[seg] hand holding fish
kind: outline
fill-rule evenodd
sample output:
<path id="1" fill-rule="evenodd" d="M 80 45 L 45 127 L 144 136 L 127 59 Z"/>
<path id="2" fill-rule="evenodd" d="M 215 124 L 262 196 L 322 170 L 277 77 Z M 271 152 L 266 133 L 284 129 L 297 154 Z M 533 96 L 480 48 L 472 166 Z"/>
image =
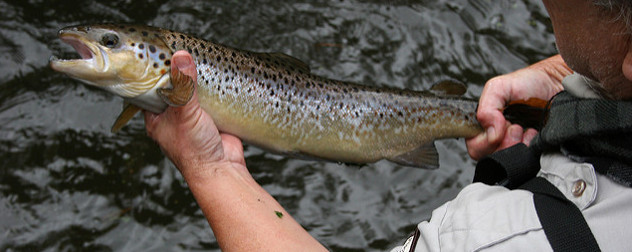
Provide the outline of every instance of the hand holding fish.
<path id="1" fill-rule="evenodd" d="M 149 111 L 145 111 L 145 120 L 148 135 L 158 142 L 165 153 L 183 173 L 200 173 L 205 171 L 190 170 L 197 167 L 216 166 L 222 163 L 245 169 L 245 164 L 242 145 L 240 139 L 228 134 L 220 134 L 211 117 L 201 109 L 196 95 L 194 95 L 189 103 L 179 107 L 170 107 L 160 114 L 155 114 Z M 181 73 L 195 80 L 197 77 L 195 65 L 191 56 L 183 52 L 177 52 L 172 59 L 172 71 Z"/>
<path id="2" fill-rule="evenodd" d="M 503 115 L 503 110 L 511 101 L 526 100 L 533 98 L 548 100 L 563 89 L 561 82 L 562 78 L 572 72 L 559 55 L 556 55 L 523 69 L 493 78 L 487 82 L 480 98 L 477 113 L 477 119 L 485 130 L 476 136 L 466 140 L 469 154 L 473 159 L 477 160 L 496 151 L 506 148 L 521 142 L 528 145 L 531 140 L 538 132 L 533 129 L 524 129 L 519 125 L 510 123 Z"/>
<path id="3" fill-rule="evenodd" d="M 283 209 L 275 199 L 256 183 L 246 168 L 241 141 L 233 135 L 220 133 L 213 120 L 200 106 L 196 94 L 189 102 L 179 107 L 168 107 L 161 115 L 146 111 L 145 120 L 148 135 L 158 142 L 163 151 L 178 168 L 184 177 L 211 226 L 223 250 L 244 250 L 252 251 L 264 248 L 269 248 L 276 251 L 306 250 L 325 250 L 322 246 L 313 238 Z M 197 78 L 195 65 L 190 54 L 180 51 L 173 54 L 171 70 L 175 73 L 180 72 L 196 81 Z M 294 241 L 274 239 L 276 234 Z M 250 242 L 244 243 L 244 239 Z"/>

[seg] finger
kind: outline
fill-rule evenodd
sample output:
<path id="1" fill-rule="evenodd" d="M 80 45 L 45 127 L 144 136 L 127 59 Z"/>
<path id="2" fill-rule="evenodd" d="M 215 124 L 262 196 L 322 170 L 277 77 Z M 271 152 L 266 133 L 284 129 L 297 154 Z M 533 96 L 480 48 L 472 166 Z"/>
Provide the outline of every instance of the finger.
<path id="1" fill-rule="evenodd" d="M 534 129 L 530 129 L 532 128 L 526 130 L 523 137 L 523 141 L 522 141 L 525 145 L 529 146 L 534 137 L 539 133 Z"/>
<path id="2" fill-rule="evenodd" d="M 172 57 L 172 71 L 179 71 L 184 74 L 188 76 L 189 76 L 195 80 L 197 80 L 197 73 L 195 63 L 191 55 L 185 51 L 177 51 Z"/>
<path id="3" fill-rule="evenodd" d="M 497 149 L 498 145 L 491 145 L 488 141 L 486 133 L 482 133 L 470 139 L 466 139 L 466 144 L 468 153 L 472 159 L 477 160 L 485 156 L 490 154 Z"/>
<path id="4" fill-rule="evenodd" d="M 512 146 L 519 143 L 523 141 L 523 135 L 524 131 L 522 127 L 518 125 L 512 125 L 507 128 L 506 134 L 505 132 L 505 137 L 499 147 L 498 150 L 504 149 Z"/>
<path id="5" fill-rule="evenodd" d="M 487 141 L 491 144 L 497 145 L 504 137 L 505 128 L 507 124 L 502 112 L 508 101 L 509 95 L 503 86 L 506 86 L 502 78 L 493 78 L 486 84 L 481 96 L 477 113 L 477 118 L 485 130 Z"/>
<path id="6" fill-rule="evenodd" d="M 144 118 L 146 129 L 147 134 L 148 136 L 153 138 L 153 132 L 156 130 L 158 118 L 159 115 L 149 111 L 145 110 L 144 111 Z"/>

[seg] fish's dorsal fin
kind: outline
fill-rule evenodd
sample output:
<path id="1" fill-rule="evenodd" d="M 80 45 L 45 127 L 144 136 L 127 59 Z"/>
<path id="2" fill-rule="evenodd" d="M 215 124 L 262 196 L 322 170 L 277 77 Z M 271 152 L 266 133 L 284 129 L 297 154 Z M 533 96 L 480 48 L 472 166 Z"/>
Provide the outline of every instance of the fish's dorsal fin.
<path id="1" fill-rule="evenodd" d="M 461 96 L 466 93 L 467 89 L 467 86 L 463 83 L 455 80 L 447 79 L 448 80 L 443 80 L 436 83 L 430 88 L 430 91 L 434 94 L 438 96 Z"/>
<path id="2" fill-rule="evenodd" d="M 261 57 L 266 58 L 270 58 L 270 59 L 279 61 L 282 65 L 287 66 L 291 66 L 296 68 L 304 72 L 309 73 L 310 69 L 309 65 L 298 59 L 292 56 L 288 55 L 284 53 L 276 52 L 272 52 L 274 53 L 256 53 Z"/>
<path id="3" fill-rule="evenodd" d="M 409 152 L 388 159 L 388 160 L 401 165 L 426 169 L 435 169 L 439 167 L 439 162 L 438 153 L 433 140 L 431 142 L 424 144 L 413 150 Z"/>
<path id="4" fill-rule="evenodd" d="M 125 102 L 123 110 L 119 115 L 112 127 L 111 130 L 112 133 L 116 133 L 130 121 L 136 114 L 142 110 L 141 108 L 137 106 L 130 103 Z"/>

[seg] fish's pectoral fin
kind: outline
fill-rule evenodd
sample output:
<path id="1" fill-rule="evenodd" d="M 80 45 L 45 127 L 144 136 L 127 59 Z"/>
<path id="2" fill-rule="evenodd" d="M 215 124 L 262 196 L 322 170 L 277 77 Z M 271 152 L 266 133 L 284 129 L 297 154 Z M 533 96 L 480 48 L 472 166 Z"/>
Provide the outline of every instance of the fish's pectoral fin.
<path id="1" fill-rule="evenodd" d="M 194 81 L 191 77 L 184 74 L 178 71 L 172 71 L 170 76 L 172 88 L 161 88 L 157 90 L 159 97 L 166 103 L 170 106 L 177 107 L 182 106 L 189 102 L 193 95 L 195 89 L 195 85 Z"/>
<path id="2" fill-rule="evenodd" d="M 467 86 L 463 83 L 462 82 L 450 79 L 446 79 L 448 80 L 443 80 L 436 83 L 430 88 L 430 91 L 434 94 L 440 96 L 460 96 L 465 94 L 467 90 Z"/>
<path id="3" fill-rule="evenodd" d="M 439 162 L 438 153 L 434 143 L 434 141 L 426 143 L 411 151 L 392 158 L 388 158 L 388 160 L 401 165 L 421 168 L 428 169 L 437 169 L 439 166 Z"/>
<path id="4" fill-rule="evenodd" d="M 141 108 L 135 105 L 128 103 L 127 102 L 124 106 L 123 110 L 119 115 L 114 123 L 111 128 L 111 133 L 116 133 L 130 121 L 136 114 L 142 110 Z"/>

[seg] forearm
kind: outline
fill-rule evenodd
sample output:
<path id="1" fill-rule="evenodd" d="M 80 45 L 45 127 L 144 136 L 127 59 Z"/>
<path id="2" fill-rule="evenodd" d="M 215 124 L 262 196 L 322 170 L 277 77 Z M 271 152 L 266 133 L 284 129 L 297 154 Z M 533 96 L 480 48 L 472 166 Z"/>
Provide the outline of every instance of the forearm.
<path id="1" fill-rule="evenodd" d="M 223 251 L 326 251 L 326 249 L 312 237 L 280 206 L 278 202 L 248 175 L 245 167 L 238 167 L 233 163 L 225 163 L 210 167 L 196 167 L 197 172 L 183 174 L 192 192 L 208 221 Z"/>

